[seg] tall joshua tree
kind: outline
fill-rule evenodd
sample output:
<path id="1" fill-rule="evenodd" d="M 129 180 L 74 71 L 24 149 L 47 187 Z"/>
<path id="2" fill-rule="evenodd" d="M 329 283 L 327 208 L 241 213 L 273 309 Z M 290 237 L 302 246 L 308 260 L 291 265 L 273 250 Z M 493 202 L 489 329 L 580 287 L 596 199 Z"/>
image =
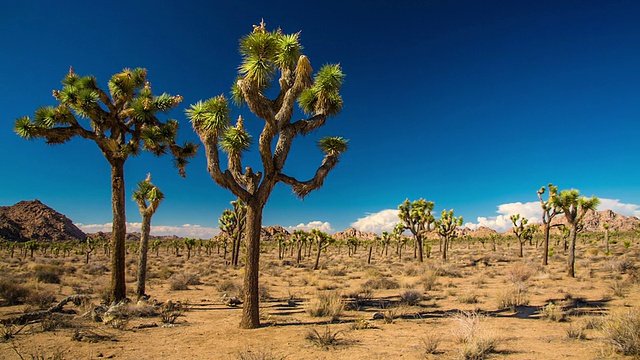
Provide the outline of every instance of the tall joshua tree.
<path id="1" fill-rule="evenodd" d="M 149 173 L 146 179 L 138 183 L 133 195 L 134 200 L 137 204 L 142 217 L 141 234 L 139 252 L 136 295 L 138 300 L 145 296 L 147 265 L 147 257 L 149 245 L 149 238 L 151 223 L 151 219 L 157 210 L 164 197 L 163 192 L 157 187 L 151 183 L 151 174 Z"/>
<path id="2" fill-rule="evenodd" d="M 523 216 L 522 218 L 520 214 L 511 215 L 510 219 L 513 225 L 513 230 L 518 240 L 519 248 L 519 257 L 523 258 L 523 246 L 526 241 L 525 232 L 526 227 L 529 220 Z"/>
<path id="3" fill-rule="evenodd" d="M 305 135 L 323 126 L 329 118 L 340 113 L 343 103 L 339 91 L 343 83 L 344 75 L 339 65 L 324 65 L 313 78 L 310 60 L 301 53 L 302 47 L 299 42 L 299 34 L 284 34 L 280 30 L 268 32 L 263 22 L 240 40 L 240 52 L 242 59 L 239 69 L 239 75 L 232 87 L 232 97 L 236 105 L 247 105 L 250 111 L 264 123 L 258 142 L 262 171 L 256 171 L 251 167 L 243 167 L 242 154 L 250 148 L 252 138 L 244 127 L 243 120 L 240 116 L 235 126 L 230 126 L 230 109 L 227 99 L 222 95 L 192 105 L 186 112 L 205 148 L 208 170 L 215 183 L 229 190 L 247 204 L 247 253 L 244 280 L 245 298 L 240 328 L 259 328 L 259 310 L 258 279 L 260 234 L 263 209 L 276 184 L 280 182 L 289 185 L 298 197 L 303 198 L 312 191 L 321 187 L 329 172 L 337 165 L 340 155 L 347 150 L 347 141 L 341 137 L 329 137 L 319 140 L 318 144 L 325 157 L 312 179 L 301 181 L 284 173 L 283 169 L 294 139 L 300 135 Z M 295 101 L 308 117 L 292 122 Z M 226 153 L 228 160 L 227 169 L 222 171 L 218 148 Z M 279 73 L 276 90 L 272 84 Z M 275 99 L 267 98 L 268 94 L 275 94 Z"/>
<path id="4" fill-rule="evenodd" d="M 549 243 L 551 223 L 554 217 L 562 213 L 562 210 L 558 207 L 553 205 L 554 203 L 553 198 L 558 195 L 558 187 L 550 183 L 547 185 L 548 189 L 548 199 L 544 201 L 542 195 L 547 191 L 543 185 L 537 192 L 537 194 L 543 211 L 542 215 L 543 243 L 543 250 L 542 265 L 548 265 L 548 259 Z"/>
<path id="5" fill-rule="evenodd" d="M 462 225 L 463 221 L 463 217 L 461 216 L 455 217 L 453 208 L 449 211 L 443 210 L 441 214 L 441 219 L 437 220 L 435 225 L 438 233 L 443 239 L 442 256 L 442 260 L 447 260 L 447 253 L 449 245 L 450 240 L 456 236 L 456 228 Z"/>
<path id="6" fill-rule="evenodd" d="M 434 218 L 431 213 L 434 207 L 434 202 L 423 199 L 416 200 L 411 203 L 407 198 L 403 203 L 399 205 L 399 213 L 398 215 L 404 228 L 409 230 L 414 237 L 418 253 L 418 260 L 423 263 L 423 240 L 427 233 L 432 230 L 431 226 L 434 222 Z"/>
<path id="7" fill-rule="evenodd" d="M 575 277 L 575 251 L 577 235 L 581 227 L 582 221 L 587 212 L 594 211 L 600 202 L 598 198 L 594 196 L 587 198 L 580 195 L 579 191 L 575 189 L 561 191 L 558 195 L 553 198 L 553 205 L 562 209 L 569 227 L 570 233 L 570 238 L 569 251 L 567 259 L 567 274 L 571 277 Z"/>
<path id="8" fill-rule="evenodd" d="M 65 143 L 75 136 L 94 141 L 111 167 L 111 179 L 113 223 L 112 237 L 110 301 L 120 301 L 126 297 L 125 273 L 125 245 L 126 227 L 124 165 L 129 156 L 139 155 L 141 149 L 151 152 L 159 156 L 170 152 L 174 157 L 174 164 L 178 169 L 180 174 L 184 177 L 187 160 L 195 155 L 198 147 L 192 143 L 185 143 L 182 147 L 175 143 L 179 123 L 175 120 L 168 120 L 164 123 L 158 119 L 157 114 L 167 112 L 181 103 L 182 97 L 165 94 L 154 96 L 144 68 L 126 69 L 112 76 L 108 83 L 109 93 L 98 87 L 96 78 L 92 76 L 79 76 L 71 69 L 62 81 L 63 90 L 53 90 L 53 96 L 60 104 L 56 106 L 44 106 L 37 109 L 33 119 L 27 116 L 17 119 L 13 130 L 20 136 L 27 139 L 44 138 L 47 143 L 52 145 Z"/>

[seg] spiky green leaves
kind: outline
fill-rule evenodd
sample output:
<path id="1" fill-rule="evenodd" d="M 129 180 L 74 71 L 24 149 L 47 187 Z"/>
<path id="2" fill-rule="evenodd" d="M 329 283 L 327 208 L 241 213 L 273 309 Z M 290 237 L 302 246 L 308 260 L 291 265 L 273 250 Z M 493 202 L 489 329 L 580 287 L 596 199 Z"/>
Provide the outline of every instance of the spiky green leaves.
<path id="1" fill-rule="evenodd" d="M 345 76 L 342 71 L 340 65 L 336 64 L 330 64 L 322 67 L 315 76 L 313 84 L 311 87 L 303 91 L 299 99 L 300 108 L 307 114 L 324 114 L 328 116 L 336 116 L 342 109 L 343 105 L 343 101 L 339 91 L 344 81 Z"/>
<path id="2" fill-rule="evenodd" d="M 293 70 L 301 54 L 302 47 L 299 42 L 299 33 L 293 34 L 282 34 L 281 31 L 267 32 L 262 22 L 261 26 L 255 26 L 254 31 L 240 40 L 240 53 L 242 56 L 242 61 L 239 67 L 239 74 L 245 79 L 254 84 L 256 89 L 261 90 L 268 88 L 269 84 L 273 78 L 277 69 L 282 71 L 289 70 Z"/>
<path id="3" fill-rule="evenodd" d="M 230 123 L 229 118 L 230 110 L 226 99 L 223 95 L 219 95 L 204 102 L 199 101 L 186 110 L 187 117 L 191 120 L 194 130 L 200 135 L 212 136 L 216 138 L 220 136 L 223 130 L 228 127 Z"/>
<path id="4" fill-rule="evenodd" d="M 242 152 L 247 150 L 250 148 L 252 141 L 251 135 L 244 129 L 242 117 L 239 117 L 238 121 L 235 127 L 229 127 L 224 131 L 220 140 L 220 149 L 226 153 L 233 157 L 240 156 Z"/>
<path id="5" fill-rule="evenodd" d="M 128 100 L 133 98 L 135 91 L 143 87 L 146 82 L 146 69 L 142 68 L 130 69 L 126 68 L 120 73 L 116 74 L 109 80 L 108 85 L 112 98 L 116 101 Z"/>
<path id="6" fill-rule="evenodd" d="M 345 152 L 348 148 L 348 140 L 341 137 L 324 137 L 318 141 L 318 146 L 322 151 L 326 155 L 332 156 L 333 155 L 339 155 Z"/>
<path id="7" fill-rule="evenodd" d="M 151 182 L 150 173 L 146 179 L 138 183 L 136 188 L 133 193 L 133 200 L 137 202 L 139 206 L 141 211 L 149 211 L 153 213 L 157 208 L 164 198 L 165 196 L 161 190 L 153 184 Z"/>

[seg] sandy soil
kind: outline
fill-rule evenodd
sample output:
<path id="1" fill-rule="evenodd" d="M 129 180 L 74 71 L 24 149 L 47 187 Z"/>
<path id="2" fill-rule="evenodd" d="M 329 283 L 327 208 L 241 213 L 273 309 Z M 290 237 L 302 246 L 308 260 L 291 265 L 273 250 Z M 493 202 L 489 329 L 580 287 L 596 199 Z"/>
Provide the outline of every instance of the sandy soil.
<path id="1" fill-rule="evenodd" d="M 321 258 L 322 270 L 312 271 L 313 255 L 303 260 L 302 266 L 295 266 L 290 255 L 278 261 L 276 249 L 266 249 L 261 258 L 262 316 L 263 328 L 245 331 L 238 328 L 241 308 L 224 305 L 222 295 L 239 296 L 243 270 L 227 267 L 218 253 L 177 257 L 166 249 L 150 254 L 150 277 L 147 291 L 152 297 L 149 304 L 130 304 L 124 312 L 127 318 L 107 324 L 92 321 L 89 316 L 80 316 L 99 303 L 109 278 L 106 255 L 99 252 L 85 266 L 83 254 L 64 258 L 38 255 L 35 259 L 1 259 L 0 266 L 2 276 L 17 279 L 36 293 L 53 294 L 57 301 L 73 293 L 85 293 L 92 297 L 91 303 L 78 307 L 68 303 L 64 309 L 74 309 L 79 313 L 45 323 L 38 322 L 27 325 L 11 337 L 6 334 L 17 331 L 18 327 L 3 326 L 0 358 L 7 359 L 260 359 L 460 359 L 465 345 L 460 339 L 466 326 L 476 319 L 474 338 L 483 338 L 495 345 L 488 358 L 521 359 L 581 359 L 622 358 L 607 347 L 599 324 L 608 314 L 638 308 L 640 301 L 639 282 L 630 273 L 639 270 L 619 271 L 622 261 L 640 268 L 638 244 L 626 249 L 620 244 L 612 245 L 613 254 L 606 257 L 595 243 L 578 246 L 577 278 L 565 276 L 565 255 L 553 254 L 547 267 L 540 266 L 539 249 L 525 247 L 525 259 L 516 257 L 516 246 L 499 248 L 494 253 L 489 246 L 455 244 L 446 263 L 432 257 L 421 264 L 414 259 L 410 250 L 405 250 L 402 262 L 392 250 L 387 257 L 375 251 L 370 265 L 366 264 L 367 252 L 362 248 L 352 258 L 332 247 Z M 142 317 L 135 315 L 153 310 L 152 305 L 170 301 L 184 303 L 188 309 L 172 325 L 163 324 L 158 315 Z M 320 294 L 339 295 L 344 309 L 336 316 L 311 317 L 308 311 Z M 28 304 L 0 307 L 0 318 L 7 319 L 35 309 L 32 301 Z M 45 269 L 63 269 L 59 285 L 35 281 L 36 273 Z M 308 339 L 312 330 L 336 337 L 334 344 L 323 346 Z M 555 313 L 564 315 L 562 322 L 546 318 L 543 308 L 551 303 L 558 305 Z M 189 285 L 187 290 L 171 290 L 171 286 L 181 279 L 191 279 L 197 285 Z M 131 253 L 127 277 L 133 280 L 136 269 L 135 256 Z M 520 294 L 521 307 L 504 306 L 505 299 L 513 299 Z M 583 339 L 570 338 L 570 331 L 582 331 Z M 426 348 L 429 343 L 438 343 L 434 352 L 427 355 Z"/>

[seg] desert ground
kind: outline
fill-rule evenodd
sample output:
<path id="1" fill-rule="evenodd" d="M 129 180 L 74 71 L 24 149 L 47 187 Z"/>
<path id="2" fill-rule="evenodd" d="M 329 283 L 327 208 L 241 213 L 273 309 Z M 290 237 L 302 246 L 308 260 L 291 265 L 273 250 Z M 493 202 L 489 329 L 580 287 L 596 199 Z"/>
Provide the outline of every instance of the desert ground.
<path id="1" fill-rule="evenodd" d="M 554 245 L 547 267 L 541 265 L 541 248 L 527 244 L 520 259 L 516 242 L 501 242 L 494 250 L 492 244 L 460 239 L 452 244 L 447 262 L 440 260 L 437 241 L 430 258 L 421 263 L 414 259 L 411 245 L 404 249 L 401 260 L 392 246 L 385 256 L 379 247 L 373 247 L 371 263 L 367 265 L 368 247 L 363 245 L 350 257 L 346 247 L 331 246 L 322 253 L 319 270 L 313 270 L 315 248 L 298 265 L 289 249 L 280 260 L 275 243 L 265 243 L 261 257 L 261 328 L 250 330 L 239 329 L 241 306 L 232 303 L 241 296 L 243 269 L 229 266 L 214 247 L 209 255 L 204 248 L 194 249 L 189 260 L 184 249 L 177 256 L 170 246 L 149 253 L 148 300 L 123 304 L 102 315 L 99 306 L 110 280 L 108 255 L 102 249 L 94 250 L 87 264 L 82 251 L 65 255 L 36 251 L 33 257 L 26 251 L 10 256 L 7 250 L 0 251 L 1 332 L 0 359 L 336 359 L 563 359 L 634 358 L 620 351 L 620 340 L 613 333 L 620 324 L 638 324 L 640 299 L 640 246 L 632 234 L 612 245 L 607 255 L 598 233 L 578 240 L 576 278 L 566 276 L 566 258 L 561 245 Z M 82 294 L 85 301 L 65 304 L 63 310 L 22 325 L 10 321 L 24 314 L 45 309 L 71 295 Z M 128 256 L 128 290 L 133 299 L 137 255 L 132 247 Z"/>

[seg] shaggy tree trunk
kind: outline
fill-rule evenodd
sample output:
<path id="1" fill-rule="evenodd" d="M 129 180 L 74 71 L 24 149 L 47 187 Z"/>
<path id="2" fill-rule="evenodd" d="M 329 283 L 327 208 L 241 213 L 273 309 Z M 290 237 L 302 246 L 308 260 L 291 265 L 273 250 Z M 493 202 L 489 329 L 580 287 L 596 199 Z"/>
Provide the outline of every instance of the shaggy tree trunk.
<path id="1" fill-rule="evenodd" d="M 373 246 L 370 246 L 369 251 L 367 262 L 367 264 L 370 264 L 371 262 L 372 254 Z"/>
<path id="2" fill-rule="evenodd" d="M 150 231 L 151 215 L 143 214 L 141 230 L 140 246 L 138 263 L 137 284 L 137 288 L 136 293 L 137 299 L 142 298 L 145 294 L 146 279 L 147 269 L 147 256 L 149 244 L 149 235 Z"/>
<path id="3" fill-rule="evenodd" d="M 126 231 L 125 198 L 124 167 L 124 160 L 120 159 L 111 159 L 112 207 L 113 217 L 111 246 L 113 249 L 111 260 L 110 302 L 118 302 L 126 298 L 125 267 L 125 255 L 126 251 L 125 247 Z"/>
<path id="4" fill-rule="evenodd" d="M 260 235 L 262 220 L 263 205 L 259 202 L 254 200 L 247 203 L 246 232 L 246 257 L 243 286 L 244 292 L 244 299 L 242 316 L 240 324 L 240 328 L 249 329 L 257 328 L 260 326 L 259 311 L 259 297 L 258 291 L 259 269 L 260 243 Z"/>
<path id="5" fill-rule="evenodd" d="M 441 244 L 442 254 L 442 260 L 446 261 L 447 259 L 448 240 L 445 236 L 444 240 L 443 238 Z"/>
<path id="6" fill-rule="evenodd" d="M 571 277 L 575 277 L 575 254 L 577 234 L 577 229 L 575 225 L 571 225 L 570 234 L 570 238 L 569 251 L 567 259 L 567 269 L 568 267 L 567 275 Z"/>

